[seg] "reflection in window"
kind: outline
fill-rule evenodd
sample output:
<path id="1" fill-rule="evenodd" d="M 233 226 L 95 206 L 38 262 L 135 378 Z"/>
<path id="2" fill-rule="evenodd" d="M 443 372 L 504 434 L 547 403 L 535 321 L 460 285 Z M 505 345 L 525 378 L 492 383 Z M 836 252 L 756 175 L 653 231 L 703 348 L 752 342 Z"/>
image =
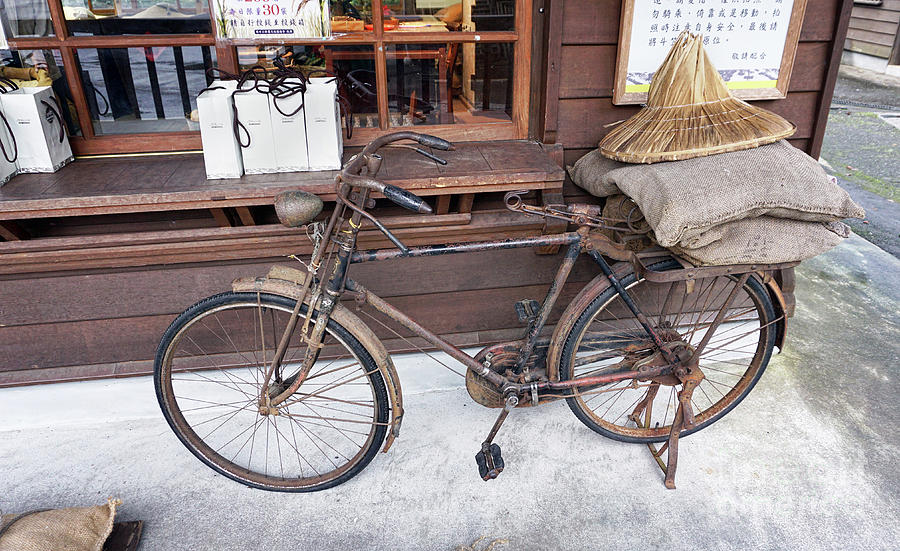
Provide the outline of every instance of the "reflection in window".
<path id="1" fill-rule="evenodd" d="M 280 58 L 287 67 L 299 70 L 306 74 L 324 71 L 337 76 L 339 80 L 339 92 L 351 109 L 353 126 L 357 128 L 375 128 L 379 126 L 375 75 L 374 48 L 370 45 L 362 46 L 276 46 L 238 47 L 237 52 L 241 71 L 245 71 L 256 65 L 271 71 L 275 69 L 275 59 Z"/>
<path id="2" fill-rule="evenodd" d="M 57 50 L 36 50 L 0 51 L 0 76 L 11 81 L 21 88 L 44 86 L 51 86 L 62 109 L 62 116 L 65 121 L 69 136 L 75 136 L 81 134 L 78 118 L 74 103 L 65 75 L 62 59 Z"/>
<path id="3" fill-rule="evenodd" d="M 0 18 L 7 37 L 38 37 L 55 35 L 51 20 L 47 0 L 0 0 Z"/>
<path id="4" fill-rule="evenodd" d="M 194 46 L 168 47 L 80 49 L 76 53 L 83 85 L 92 117 L 95 135 L 110 134 L 197 130 L 196 113 L 196 95 L 208 85 L 207 69 L 215 65 L 211 48 Z"/>
<path id="5" fill-rule="evenodd" d="M 384 17 L 386 21 L 386 30 L 393 30 L 399 32 L 414 32 L 429 31 L 433 32 L 454 31 L 507 31 L 514 30 L 515 0 L 383 0 Z"/>
<path id="6" fill-rule="evenodd" d="M 392 45 L 386 48 L 390 120 L 392 126 L 402 126 L 440 124 L 468 124 L 511 121 L 513 58 L 514 43 L 453 43 L 441 44 Z"/>
<path id="7" fill-rule="evenodd" d="M 211 33 L 208 3 L 204 0 L 63 0 L 63 8 L 69 32 L 75 35 L 108 35 Z"/>

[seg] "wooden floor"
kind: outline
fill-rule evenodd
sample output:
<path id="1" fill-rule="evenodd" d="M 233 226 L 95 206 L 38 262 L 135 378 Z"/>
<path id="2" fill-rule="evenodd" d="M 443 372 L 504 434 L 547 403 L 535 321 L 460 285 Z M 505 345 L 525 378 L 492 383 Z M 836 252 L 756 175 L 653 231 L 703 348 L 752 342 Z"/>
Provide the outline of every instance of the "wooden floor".
<path id="1" fill-rule="evenodd" d="M 79 159 L 54 174 L 26 174 L 17 176 L 0 189 L 0 220 L 24 220 L 36 218 L 263 205 L 271 204 L 274 196 L 283 191 L 301 188 L 319 195 L 325 200 L 334 199 L 334 171 L 305 172 L 247 175 L 239 179 L 207 180 L 201 154 L 186 154 L 148 157 Z M 383 150 L 384 162 L 378 177 L 425 196 L 520 189 L 546 189 L 548 185 L 560 186 L 563 178 L 563 170 L 550 160 L 539 144 L 527 141 L 463 142 L 453 152 L 432 151 L 449 162 L 443 166 L 406 148 L 388 148 Z M 347 158 L 359 150 L 355 148 L 344 153 Z"/>

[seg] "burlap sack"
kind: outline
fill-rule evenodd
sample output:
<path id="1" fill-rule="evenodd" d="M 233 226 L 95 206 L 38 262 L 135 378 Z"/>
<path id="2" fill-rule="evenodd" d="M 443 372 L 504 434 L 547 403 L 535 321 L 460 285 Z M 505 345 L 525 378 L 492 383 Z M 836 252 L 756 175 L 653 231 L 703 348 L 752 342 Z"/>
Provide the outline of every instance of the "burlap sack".
<path id="1" fill-rule="evenodd" d="M 628 166 L 624 163 L 609 159 L 601 155 L 598 148 L 581 157 L 573 166 L 567 166 L 567 172 L 574 183 L 592 195 L 599 197 L 605 197 L 616 194 L 621 193 L 614 183 L 607 183 L 605 177 L 610 171 Z"/>
<path id="2" fill-rule="evenodd" d="M 704 265 L 748 264 L 759 263 L 777 263 L 804 260 L 828 251 L 849 236 L 850 228 L 840 222 L 813 222 L 793 220 L 768 216 L 761 216 L 727 223 L 714 227 L 695 237 L 670 247 L 672 251 L 697 264 Z"/>
<path id="3" fill-rule="evenodd" d="M 44 511 L 26 515 L 16 520 L 17 515 L 13 514 L 0 516 L 0 551 L 100 551 L 113 528 L 116 507 L 122 503 L 118 499 L 109 499 L 106 505 Z"/>
<path id="4" fill-rule="evenodd" d="M 829 222 L 847 218 L 861 218 L 866 214 L 844 190 L 831 181 L 818 162 L 784 141 L 754 149 L 686 160 L 645 165 L 627 165 L 607 172 L 603 178 L 605 186 L 616 186 L 638 204 L 654 231 L 660 245 L 668 247 L 696 236 L 720 224 L 764 215 L 813 222 Z"/>

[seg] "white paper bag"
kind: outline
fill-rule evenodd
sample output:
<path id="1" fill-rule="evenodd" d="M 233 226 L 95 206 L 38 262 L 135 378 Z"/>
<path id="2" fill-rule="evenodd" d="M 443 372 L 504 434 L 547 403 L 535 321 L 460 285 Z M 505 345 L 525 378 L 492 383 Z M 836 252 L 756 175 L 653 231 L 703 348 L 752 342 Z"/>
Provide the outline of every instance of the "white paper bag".
<path id="1" fill-rule="evenodd" d="M 0 187 L 7 182 L 18 173 L 18 168 L 16 164 L 18 153 L 18 146 L 13 135 L 7 118 L 0 111 L 0 147 L 2 147 L 2 152 L 0 152 Z"/>
<path id="2" fill-rule="evenodd" d="M 246 174 L 256 174 L 277 172 L 275 149 L 270 112 L 270 96 L 257 90 L 252 80 L 246 82 L 233 93 L 233 99 L 238 118 L 244 168 Z"/>
<path id="3" fill-rule="evenodd" d="M 197 96 L 197 104 L 205 168 L 208 179 L 239 178 L 244 174 L 241 149 L 235 136 L 232 94 L 238 84 L 234 81 L 224 81 L 218 80 L 212 82 L 209 87 Z"/>
<path id="4" fill-rule="evenodd" d="M 309 157 L 310 170 L 325 170 L 341 168 L 343 150 L 341 120 L 337 98 L 337 85 L 335 77 L 315 77 L 310 79 L 305 97 L 306 129 Z"/>
<path id="5" fill-rule="evenodd" d="M 44 87 L 27 87 L 0 94 L 0 105 L 10 124 L 18 146 L 17 166 L 20 172 L 54 172 L 74 159 L 66 134 L 60 106 L 50 86 Z"/>
<path id="6" fill-rule="evenodd" d="M 309 167 L 307 143 L 304 96 L 298 89 L 304 84 L 298 79 L 285 79 L 280 87 L 273 90 L 270 107 L 277 171 L 282 172 L 307 171 Z M 291 95 L 285 93 L 292 89 L 297 92 Z"/>

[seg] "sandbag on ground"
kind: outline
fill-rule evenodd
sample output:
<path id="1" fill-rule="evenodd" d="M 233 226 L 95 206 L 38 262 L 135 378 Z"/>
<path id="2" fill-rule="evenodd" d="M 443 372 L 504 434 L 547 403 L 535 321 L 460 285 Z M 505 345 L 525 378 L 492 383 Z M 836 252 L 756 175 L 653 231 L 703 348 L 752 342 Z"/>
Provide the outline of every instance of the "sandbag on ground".
<path id="1" fill-rule="evenodd" d="M 122 504 L 120 500 L 110 498 L 105 505 L 90 507 L 77 507 L 55 510 L 39 511 L 21 515 L 3 515 L 0 519 L 0 551 L 100 551 L 112 531 L 117 506 Z"/>
<path id="2" fill-rule="evenodd" d="M 628 165 L 604 158 L 597 152 L 591 152 L 576 163 L 570 172 L 574 182 L 593 194 L 596 190 L 600 196 L 610 195 L 613 188 L 618 188 L 638 204 L 651 226 L 660 245 L 670 247 L 685 239 L 692 239 L 721 224 L 759 216 L 816 222 L 830 222 L 848 218 L 861 218 L 865 213 L 847 193 L 833 182 L 815 160 L 784 141 L 754 149 L 686 160 L 645 165 Z"/>

